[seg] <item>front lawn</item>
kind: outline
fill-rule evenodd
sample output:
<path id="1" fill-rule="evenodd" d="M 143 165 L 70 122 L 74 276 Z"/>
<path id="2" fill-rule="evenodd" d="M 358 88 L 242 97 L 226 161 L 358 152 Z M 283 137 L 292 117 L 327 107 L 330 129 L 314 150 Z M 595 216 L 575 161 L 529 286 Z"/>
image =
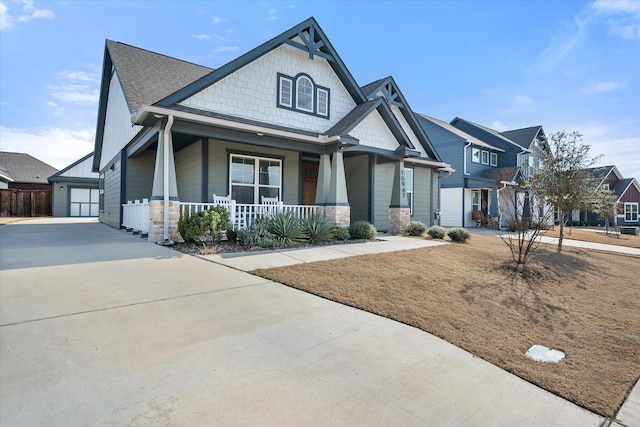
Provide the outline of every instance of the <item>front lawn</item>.
<path id="1" fill-rule="evenodd" d="M 502 263 L 510 258 L 508 250 L 498 237 L 473 235 L 469 243 L 363 256 L 257 271 L 253 273 L 332 300 L 369 311 L 416 327 L 438 336 L 504 369 L 601 415 L 614 416 L 640 375 L 640 287 L 637 279 L 640 275 L 640 257 L 617 255 L 566 247 L 560 255 L 553 246 L 542 246 L 533 257 L 530 271 L 524 278 Z M 523 355 L 535 343 L 565 352 L 566 356 L 559 364 L 534 362 Z"/>

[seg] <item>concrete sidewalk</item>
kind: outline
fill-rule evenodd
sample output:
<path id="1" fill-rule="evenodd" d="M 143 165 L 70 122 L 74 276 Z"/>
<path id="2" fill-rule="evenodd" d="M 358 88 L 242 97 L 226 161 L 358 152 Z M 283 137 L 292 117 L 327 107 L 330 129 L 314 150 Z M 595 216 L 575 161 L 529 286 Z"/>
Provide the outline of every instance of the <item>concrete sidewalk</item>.
<path id="1" fill-rule="evenodd" d="M 160 247 L 94 222 L 51 221 L 41 220 L 1 226 L 0 237 L 0 425 L 317 425 L 488 426 L 601 426 L 609 421 L 539 388 L 425 332 L 391 320 L 336 303 L 230 268 Z M 394 239 L 351 250 L 368 253 L 367 246 L 390 248 L 400 243 Z M 419 240 L 403 239 L 401 247 L 415 244 Z M 286 254 L 299 261 L 310 254 Z"/>
<path id="2" fill-rule="evenodd" d="M 260 268 L 268 268 L 285 266 L 303 263 L 330 260 L 352 256 L 397 251 L 448 244 L 442 241 L 409 238 L 396 236 L 378 235 L 378 241 L 362 243 L 331 245 L 298 249 L 271 250 L 255 252 L 243 252 L 222 254 L 202 255 L 200 257 L 207 260 L 243 271 L 250 271 Z"/>

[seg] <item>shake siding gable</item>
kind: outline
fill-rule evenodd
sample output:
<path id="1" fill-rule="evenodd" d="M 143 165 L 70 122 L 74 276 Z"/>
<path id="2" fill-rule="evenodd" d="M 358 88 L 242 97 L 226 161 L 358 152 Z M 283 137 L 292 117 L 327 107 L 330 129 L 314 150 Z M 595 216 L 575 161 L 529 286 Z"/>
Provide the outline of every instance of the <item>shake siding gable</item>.
<path id="1" fill-rule="evenodd" d="M 110 84 L 103 139 L 102 151 L 100 159 L 100 172 L 104 169 L 127 143 L 133 138 L 142 127 L 137 125 L 132 127 L 131 122 L 131 113 L 126 102 L 122 88 L 117 77 L 117 73 L 113 73 Z"/>
<path id="2" fill-rule="evenodd" d="M 330 128 L 355 107 L 355 103 L 339 78 L 325 59 L 317 56 L 310 60 L 308 53 L 288 45 L 281 45 L 200 92 L 181 102 L 181 104 L 186 106 L 274 124 L 321 133 Z M 330 88 L 330 110 L 329 119 L 277 107 L 278 72 L 294 78 L 301 72 L 311 77 L 315 85 Z"/>
<path id="3" fill-rule="evenodd" d="M 421 157 L 429 157 L 424 148 L 420 142 L 418 138 L 401 112 L 399 107 L 392 105 L 391 109 L 396 119 L 400 124 L 403 130 L 409 138 L 414 147 L 414 149 L 420 152 Z"/>
<path id="4" fill-rule="evenodd" d="M 393 150 L 397 149 L 399 144 L 380 115 L 377 110 L 371 113 L 358 124 L 349 134 L 353 137 L 359 140 L 360 145 L 389 150 L 393 151 Z"/>

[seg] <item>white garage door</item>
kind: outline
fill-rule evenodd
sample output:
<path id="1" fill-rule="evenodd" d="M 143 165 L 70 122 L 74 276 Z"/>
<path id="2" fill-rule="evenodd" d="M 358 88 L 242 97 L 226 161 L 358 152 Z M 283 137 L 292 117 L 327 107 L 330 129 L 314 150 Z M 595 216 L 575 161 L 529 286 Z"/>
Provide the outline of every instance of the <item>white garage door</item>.
<path id="1" fill-rule="evenodd" d="M 71 188 L 70 197 L 70 216 L 75 217 L 98 216 L 99 193 L 98 189 L 74 188 Z"/>

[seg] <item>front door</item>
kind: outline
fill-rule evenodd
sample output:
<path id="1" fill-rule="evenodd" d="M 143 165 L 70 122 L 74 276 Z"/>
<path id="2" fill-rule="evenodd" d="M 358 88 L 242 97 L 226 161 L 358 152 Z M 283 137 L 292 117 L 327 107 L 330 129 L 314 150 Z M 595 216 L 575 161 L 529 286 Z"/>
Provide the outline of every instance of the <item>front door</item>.
<path id="1" fill-rule="evenodd" d="M 315 162 L 303 162 L 302 166 L 303 186 L 302 190 L 303 204 L 306 205 L 314 205 L 315 203 L 317 182 L 318 176 L 319 164 Z"/>

